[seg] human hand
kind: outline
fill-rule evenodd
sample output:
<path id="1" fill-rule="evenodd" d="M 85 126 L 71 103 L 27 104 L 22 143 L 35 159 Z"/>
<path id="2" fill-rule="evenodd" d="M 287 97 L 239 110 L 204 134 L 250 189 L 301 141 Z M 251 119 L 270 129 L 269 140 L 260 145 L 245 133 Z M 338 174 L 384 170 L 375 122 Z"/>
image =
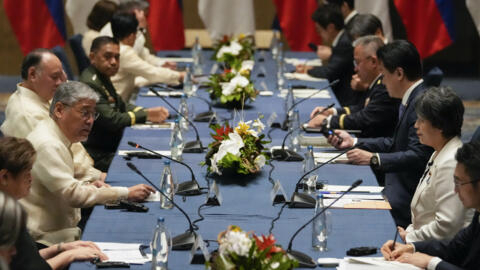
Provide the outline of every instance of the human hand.
<path id="1" fill-rule="evenodd" d="M 326 116 L 322 114 L 319 114 L 308 122 L 308 127 L 314 128 L 318 128 L 322 126 L 323 123 L 326 118 Z"/>
<path id="2" fill-rule="evenodd" d="M 296 68 L 296 71 L 294 72 L 301 73 L 305 73 L 309 70 L 313 68 L 312 66 L 303 65 L 302 63 L 302 65 L 298 65 L 294 68 Z"/>
<path id="3" fill-rule="evenodd" d="M 177 66 L 178 65 L 174 62 L 170 62 L 169 61 L 165 62 L 162 66 L 162 67 L 167 68 L 174 70 L 176 70 Z"/>
<path id="4" fill-rule="evenodd" d="M 80 248 L 89 248 L 94 249 L 100 252 L 101 252 L 101 250 L 94 242 L 88 241 L 83 241 L 79 240 L 79 241 L 70 242 L 61 244 L 61 248 L 64 250 L 70 250 Z"/>
<path id="5" fill-rule="evenodd" d="M 404 253 L 399 257 L 395 260 L 399 262 L 411 264 L 423 269 L 427 268 L 430 261 L 433 257 L 423 253 L 417 252 L 416 252 L 412 254 L 408 253 Z"/>
<path id="6" fill-rule="evenodd" d="M 381 248 L 381 252 L 385 259 L 388 260 L 394 260 L 400 256 L 405 253 L 413 253 L 413 247 L 411 244 L 407 244 L 407 245 L 396 242 L 395 246 L 393 251 L 393 240 L 388 240 Z"/>
<path id="7" fill-rule="evenodd" d="M 107 187 L 111 187 L 110 185 L 105 183 L 105 182 L 98 180 L 94 181 L 91 184 L 97 187 L 98 188 Z"/>
<path id="8" fill-rule="evenodd" d="M 146 199 L 151 193 L 155 193 L 155 189 L 154 188 L 144 184 L 140 184 L 128 188 L 128 200 L 133 201 L 142 201 Z"/>
<path id="9" fill-rule="evenodd" d="M 357 91 L 362 91 L 362 92 L 367 90 L 369 86 L 367 83 L 362 82 L 358 75 L 356 74 L 355 73 L 352 77 L 351 82 L 351 86 L 352 90 Z"/>
<path id="10" fill-rule="evenodd" d="M 108 257 L 102 252 L 96 249 L 95 249 L 88 247 L 80 247 L 74 249 L 68 250 L 62 253 L 62 255 L 68 256 L 73 259 L 71 260 L 74 261 L 85 261 L 92 260 L 98 258 L 102 261 L 107 260 L 108 260 Z"/>
<path id="11" fill-rule="evenodd" d="M 347 152 L 347 157 L 349 161 L 353 164 L 358 165 L 369 165 L 370 163 L 370 161 L 373 155 L 373 153 L 360 149 L 356 148 Z"/>
<path id="12" fill-rule="evenodd" d="M 312 111 L 310 115 L 310 119 L 312 119 L 317 113 L 322 112 L 321 114 L 325 116 L 328 116 L 333 114 L 334 112 L 332 108 L 329 109 L 324 111 L 322 111 L 326 108 L 322 106 L 317 106 Z"/>
<path id="13" fill-rule="evenodd" d="M 323 45 L 319 45 L 318 44 L 316 53 L 319 58 L 323 61 L 328 61 L 330 58 L 332 54 L 332 48 L 328 46 Z"/>
<path id="14" fill-rule="evenodd" d="M 105 182 L 106 176 L 107 178 L 107 173 L 103 172 L 102 172 L 100 176 L 100 179 L 99 180 L 103 182 Z"/>
<path id="15" fill-rule="evenodd" d="M 152 107 L 154 108 L 150 108 L 146 109 L 147 115 L 147 120 L 154 123 L 160 123 L 164 121 L 168 118 L 169 113 L 167 109 L 163 107 Z"/>
<path id="16" fill-rule="evenodd" d="M 140 9 L 133 9 L 134 13 L 138 21 L 138 27 L 143 28 L 147 28 L 147 19 L 145 15 L 145 11 Z"/>
<path id="17" fill-rule="evenodd" d="M 327 138 L 329 143 L 333 146 L 338 149 L 346 149 L 352 147 L 354 144 L 354 140 L 347 131 L 341 130 L 336 130 L 334 131 L 338 136 L 331 135 Z M 342 137 L 342 141 L 340 144 L 340 140 L 338 137 Z"/>
<path id="18" fill-rule="evenodd" d="M 397 228 L 399 235 L 403 241 L 403 242 L 407 242 L 406 241 L 407 230 L 406 232 L 402 227 L 398 226 L 397 227 Z"/>

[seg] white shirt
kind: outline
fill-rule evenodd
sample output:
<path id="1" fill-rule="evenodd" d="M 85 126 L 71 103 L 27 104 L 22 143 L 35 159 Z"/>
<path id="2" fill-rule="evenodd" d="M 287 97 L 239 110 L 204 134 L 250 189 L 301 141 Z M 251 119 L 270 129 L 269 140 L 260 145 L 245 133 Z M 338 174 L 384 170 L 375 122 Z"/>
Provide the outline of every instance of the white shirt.
<path id="1" fill-rule="evenodd" d="M 76 227 L 80 219 L 80 208 L 88 207 L 128 197 L 128 188 L 121 187 L 98 188 L 92 185 L 74 178 L 74 167 L 72 153 L 70 149 L 71 143 L 53 119 L 49 118 L 41 121 L 27 137 L 37 152 L 36 160 L 31 171 L 33 179 L 30 194 L 20 201 L 28 215 L 27 225 L 33 239 L 38 242 L 49 246 L 57 243 L 78 240 L 80 236 L 80 229 Z"/>
<path id="2" fill-rule="evenodd" d="M 341 36 L 344 32 L 345 31 L 343 28 L 342 30 L 338 32 L 338 33 L 334 39 L 332 43 L 332 47 L 335 47 L 338 43 Z"/>
<path id="3" fill-rule="evenodd" d="M 355 10 L 354 10 L 352 11 L 351 11 L 349 15 L 344 19 L 344 24 L 346 25 L 352 20 L 354 16 L 358 14 L 359 13 Z"/>
<path id="4" fill-rule="evenodd" d="M 405 93 L 402 98 L 402 105 L 407 106 L 407 104 L 409 97 L 414 89 L 420 84 L 423 83 L 423 79 L 420 79 L 417 81 L 409 87 Z"/>

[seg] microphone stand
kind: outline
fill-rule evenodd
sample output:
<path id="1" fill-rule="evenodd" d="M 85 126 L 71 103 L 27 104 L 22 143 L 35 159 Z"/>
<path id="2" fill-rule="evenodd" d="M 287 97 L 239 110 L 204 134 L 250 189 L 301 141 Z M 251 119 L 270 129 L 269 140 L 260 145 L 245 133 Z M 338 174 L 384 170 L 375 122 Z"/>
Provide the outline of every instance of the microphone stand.
<path id="1" fill-rule="evenodd" d="M 186 212 L 172 200 L 162 191 L 147 178 L 143 173 L 139 171 L 133 163 L 127 161 L 127 166 L 133 171 L 139 175 L 144 179 L 176 207 L 186 218 L 189 224 L 189 228 L 186 232 L 176 236 L 172 240 L 172 250 L 187 250 L 191 249 L 195 242 L 196 236 L 195 230 L 199 228 L 195 228 Z"/>
<path id="2" fill-rule="evenodd" d="M 285 161 L 303 161 L 304 159 L 301 155 L 292 150 L 288 149 L 285 149 L 285 143 L 288 136 L 292 134 L 295 130 L 303 129 L 302 125 L 300 125 L 300 127 L 292 129 L 285 135 L 283 140 L 281 149 L 274 149 L 272 152 L 272 159 L 276 160 Z"/>
<path id="3" fill-rule="evenodd" d="M 200 140 L 199 134 L 197 129 L 195 125 L 186 116 L 181 113 L 171 104 L 162 96 L 154 89 L 152 87 L 148 88 L 158 97 L 161 99 L 172 109 L 179 115 L 183 117 L 193 128 L 196 134 L 196 141 L 186 142 L 184 147 L 183 152 L 188 153 L 202 153 L 203 151 L 203 146 Z"/>
<path id="4" fill-rule="evenodd" d="M 299 251 L 292 250 L 292 245 L 293 241 L 300 231 L 301 231 L 309 224 L 328 209 L 335 203 L 345 195 L 358 186 L 364 181 L 360 179 L 353 183 L 349 189 L 343 193 L 331 203 L 326 207 L 325 207 L 318 213 L 314 217 L 309 220 L 296 231 L 291 238 L 289 242 L 288 247 L 286 251 L 288 255 L 292 258 L 296 259 L 299 263 L 299 268 L 316 268 L 317 264 L 311 257 L 306 254 Z"/>
<path id="5" fill-rule="evenodd" d="M 144 147 L 131 141 L 128 141 L 128 144 L 133 147 L 142 149 L 147 151 L 157 156 L 163 157 L 168 159 L 172 161 L 183 165 L 188 168 L 191 174 L 192 180 L 183 182 L 178 184 L 177 190 L 176 194 L 183 196 L 194 196 L 202 194 L 198 183 L 195 178 L 193 171 L 186 163 L 173 159 L 167 156 L 161 154 L 157 152 Z"/>

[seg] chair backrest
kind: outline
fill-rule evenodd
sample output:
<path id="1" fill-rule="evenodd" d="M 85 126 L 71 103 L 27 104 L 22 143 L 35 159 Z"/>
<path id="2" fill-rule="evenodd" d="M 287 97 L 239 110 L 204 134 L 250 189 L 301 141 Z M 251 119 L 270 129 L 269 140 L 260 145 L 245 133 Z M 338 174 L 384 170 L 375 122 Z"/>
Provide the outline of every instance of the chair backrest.
<path id="1" fill-rule="evenodd" d="M 443 71 L 438 67 L 434 67 L 428 71 L 427 74 L 424 75 L 424 82 L 427 87 L 433 87 L 431 86 L 439 87 L 443 79 L 444 75 Z"/>
<path id="2" fill-rule="evenodd" d="M 478 126 L 471 139 L 471 142 L 478 141 L 476 142 L 480 142 L 480 126 Z"/>
<path id="3" fill-rule="evenodd" d="M 62 63 L 63 68 L 65 72 L 67 75 L 68 80 L 74 80 L 74 75 L 72 69 L 65 51 L 63 47 L 59 46 L 54 46 L 56 47 L 52 48 L 52 52 L 59 58 Z"/>
<path id="4" fill-rule="evenodd" d="M 69 43 L 75 57 L 78 69 L 80 74 L 86 68 L 90 65 L 89 59 L 88 58 L 82 46 L 82 41 L 83 37 L 81 34 L 77 34 L 69 38 Z"/>

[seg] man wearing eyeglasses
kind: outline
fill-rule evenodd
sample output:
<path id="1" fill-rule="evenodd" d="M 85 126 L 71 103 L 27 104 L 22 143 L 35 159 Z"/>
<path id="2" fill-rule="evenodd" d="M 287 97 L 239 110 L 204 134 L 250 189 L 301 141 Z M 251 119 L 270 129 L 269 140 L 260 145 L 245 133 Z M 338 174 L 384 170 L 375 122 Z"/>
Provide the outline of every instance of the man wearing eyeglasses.
<path id="1" fill-rule="evenodd" d="M 119 43 L 116 39 L 105 36 L 101 36 L 96 38 L 92 43 L 90 55 L 89 54 L 91 65 L 81 75 L 80 80 L 88 85 L 97 92 L 100 98 L 97 103 L 96 110 L 100 115 L 94 124 L 88 140 L 84 142 L 84 146 L 95 161 L 95 167 L 103 171 L 107 171 L 118 147 L 125 127 L 133 125 L 137 123 L 154 122 L 163 122 L 169 115 L 168 110 L 163 107 L 158 107 L 145 109 L 125 102 L 117 93 L 110 79 L 113 76 L 118 72 L 119 68 L 120 50 Z"/>
<path id="2" fill-rule="evenodd" d="M 79 239 L 81 231 L 77 226 L 80 219 L 80 209 L 121 199 L 126 199 L 134 201 L 141 201 L 148 197 L 155 189 L 143 184 L 130 187 L 96 187 L 75 179 L 73 160 L 70 148 L 71 144 L 86 140 L 92 127 L 97 114 L 95 109 L 98 95 L 84 83 L 78 82 L 66 82 L 59 86 L 54 96 L 49 110 L 50 118 L 41 121 L 27 137 L 34 147 L 37 153 L 36 160 L 31 171 L 33 180 L 30 195 L 20 201 L 28 213 L 29 218 L 27 224 L 29 230 L 35 241 L 41 245 L 49 246 L 57 243 L 74 241 Z"/>
<path id="3" fill-rule="evenodd" d="M 450 241 L 431 240 L 411 243 L 406 245 L 398 243 L 393 244 L 392 240 L 385 243 L 381 250 L 386 260 L 395 260 L 401 262 L 412 264 L 423 269 L 433 270 L 462 269 L 477 269 L 480 265 L 480 221 L 479 217 L 480 205 L 480 145 L 477 141 L 464 144 L 458 151 L 456 155 L 457 165 L 455 169 L 453 180 L 455 185 L 455 190 L 463 204 L 465 208 L 472 208 L 476 211 L 471 224 L 463 230 L 459 231 L 455 237 Z"/>

